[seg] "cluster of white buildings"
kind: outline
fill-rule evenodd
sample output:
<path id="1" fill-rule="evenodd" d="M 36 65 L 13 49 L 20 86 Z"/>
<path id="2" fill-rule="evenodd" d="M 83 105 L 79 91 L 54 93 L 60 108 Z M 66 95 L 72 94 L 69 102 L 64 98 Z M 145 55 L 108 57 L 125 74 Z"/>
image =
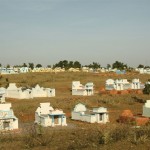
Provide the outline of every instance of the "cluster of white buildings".
<path id="1" fill-rule="evenodd" d="M 54 68 L 50 68 L 46 67 L 47 68 L 41 67 L 36 67 L 32 69 L 28 67 L 19 67 L 15 68 L 11 67 L 12 68 L 0 68 L 0 74 L 12 74 L 21 73 L 36 72 L 55 72 L 53 73 L 62 72 L 91 72 L 96 73 L 103 72 L 101 73 L 110 72 L 115 72 L 119 74 L 124 74 L 125 72 L 126 71 L 121 71 L 116 69 L 116 68 L 114 69 L 110 68 L 108 69 L 104 68 L 100 68 L 94 69 L 89 67 L 75 68 L 70 68 L 67 70 L 65 70 L 65 68 L 58 67 Z"/>
<path id="2" fill-rule="evenodd" d="M 144 84 L 141 83 L 139 79 L 133 79 L 131 83 L 127 81 L 129 80 L 125 79 L 118 79 L 114 80 L 112 79 L 108 79 L 107 81 L 106 79 L 105 88 L 107 90 L 119 90 L 117 91 L 122 90 L 126 90 L 130 89 L 135 90 L 142 89 L 144 88 Z"/>
<path id="3" fill-rule="evenodd" d="M 141 74 L 150 74 L 150 68 L 136 68 L 135 71 L 137 71 Z"/>
<path id="4" fill-rule="evenodd" d="M 49 102 L 45 102 L 47 103 L 40 103 L 40 106 L 36 109 L 35 114 L 35 119 L 34 123 L 35 123 L 44 127 L 66 126 L 67 126 L 66 117 L 65 113 L 60 109 L 55 109 L 51 106 Z M 107 109 L 108 108 L 100 107 L 91 109 L 87 109 L 85 105 L 81 103 L 78 103 L 74 108 L 71 113 L 71 119 L 74 120 L 86 122 L 91 123 L 99 123 L 106 124 L 108 121 L 109 123 L 109 113 Z M 11 130 L 18 129 L 18 118 L 15 116 L 13 111 L 11 107 L 11 103 L 6 103 L 2 104 L 1 102 L 0 107 L 0 130 Z M 142 116 L 150 118 L 150 100 L 149 101 L 148 99 L 143 107 L 143 112 Z"/>

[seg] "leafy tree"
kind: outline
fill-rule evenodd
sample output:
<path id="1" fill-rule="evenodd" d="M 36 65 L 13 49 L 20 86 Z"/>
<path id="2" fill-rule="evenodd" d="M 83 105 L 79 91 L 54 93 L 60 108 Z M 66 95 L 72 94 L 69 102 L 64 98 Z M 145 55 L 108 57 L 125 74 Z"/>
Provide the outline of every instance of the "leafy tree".
<path id="1" fill-rule="evenodd" d="M 146 83 L 145 86 L 144 90 L 143 88 L 143 93 L 146 94 L 150 94 L 150 84 Z"/>
<path id="2" fill-rule="evenodd" d="M 113 69 L 116 68 L 121 70 L 126 69 L 128 68 L 126 64 L 122 63 L 123 62 L 116 61 L 116 62 L 112 64 L 112 67 Z"/>
<path id="3" fill-rule="evenodd" d="M 76 68 L 81 68 L 81 66 L 80 62 L 76 61 L 75 60 L 73 67 Z"/>
<path id="4" fill-rule="evenodd" d="M 145 69 L 150 68 L 150 66 L 146 66 L 144 67 Z"/>
<path id="5" fill-rule="evenodd" d="M 47 65 L 47 68 L 51 68 L 51 65 Z"/>
<path id="6" fill-rule="evenodd" d="M 140 64 L 139 64 L 138 68 L 144 68 L 144 65 Z"/>
<path id="7" fill-rule="evenodd" d="M 7 64 L 6 68 L 10 68 L 10 66 L 11 65 Z"/>
<path id="8" fill-rule="evenodd" d="M 43 66 L 41 64 L 37 64 L 36 67 L 39 68 Z"/>
<path id="9" fill-rule="evenodd" d="M 2 64 L 0 64 L 0 67 L 2 67 Z"/>
<path id="10" fill-rule="evenodd" d="M 101 67 L 99 63 L 95 62 L 91 63 L 93 64 L 87 65 L 86 66 L 86 67 L 93 68 L 93 69 L 97 69 Z"/>
<path id="11" fill-rule="evenodd" d="M 26 63 L 23 63 L 22 67 L 27 67 Z"/>
<path id="12" fill-rule="evenodd" d="M 73 61 L 69 61 L 68 67 L 71 68 L 75 67 L 74 66 L 74 62 Z"/>
<path id="13" fill-rule="evenodd" d="M 107 69 L 111 68 L 111 65 L 109 64 L 107 64 Z"/>
<path id="14" fill-rule="evenodd" d="M 34 67 L 34 63 L 29 63 L 29 68 L 33 69 Z"/>
<path id="15" fill-rule="evenodd" d="M 77 68 L 81 68 L 81 66 L 80 62 L 76 61 L 75 62 L 71 61 L 63 60 L 64 61 L 60 61 L 54 65 L 53 64 L 53 68 L 59 67 L 67 69 L 72 68 L 70 67 Z"/>

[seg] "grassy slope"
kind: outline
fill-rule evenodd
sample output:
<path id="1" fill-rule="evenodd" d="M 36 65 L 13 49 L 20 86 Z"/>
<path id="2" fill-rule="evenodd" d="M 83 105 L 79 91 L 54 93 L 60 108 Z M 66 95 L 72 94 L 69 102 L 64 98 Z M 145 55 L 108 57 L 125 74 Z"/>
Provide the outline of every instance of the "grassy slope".
<path id="1" fill-rule="evenodd" d="M 96 94 L 90 97 L 76 96 L 71 96 L 71 81 L 79 81 L 83 84 L 89 82 L 93 82 L 95 86 L 95 91 L 99 91 L 100 87 L 104 87 L 106 79 L 111 78 L 115 79 L 120 78 L 126 78 L 131 81 L 134 78 L 139 78 L 143 83 L 147 81 L 150 77 L 149 75 L 142 75 L 134 73 L 129 73 L 125 75 L 116 75 L 112 73 L 103 74 L 81 73 L 26 73 L 28 74 L 7 75 L 3 75 L 0 79 L 0 84 L 4 87 L 8 85 L 8 83 L 16 83 L 18 87 L 22 86 L 27 87 L 33 87 L 37 84 L 44 87 L 50 87 L 56 89 L 56 97 L 50 98 L 36 98 L 28 100 L 6 99 L 7 102 L 11 102 L 12 104 L 15 115 L 19 118 L 19 122 L 20 128 L 28 128 L 28 122 L 31 126 L 34 121 L 34 113 L 40 102 L 50 102 L 54 108 L 59 108 L 63 109 L 67 116 L 68 127 L 56 130 L 49 129 L 47 130 L 51 130 L 42 135 L 48 140 L 42 143 L 45 143 L 44 149 L 93 149 L 98 149 L 103 148 L 107 149 L 111 147 L 111 149 L 115 149 L 116 147 L 122 149 L 121 145 L 125 143 L 124 149 L 130 149 L 128 148 L 134 147 L 134 149 L 140 148 L 140 141 L 137 147 L 133 142 L 128 142 L 128 140 L 119 141 L 111 143 L 110 141 L 106 144 L 99 144 L 102 126 L 101 125 L 84 123 L 80 122 L 72 121 L 70 118 L 70 113 L 76 103 L 80 102 L 84 103 L 89 108 L 101 106 L 107 107 L 110 113 L 110 122 L 107 126 L 108 130 L 102 133 L 104 134 L 108 131 L 114 131 L 115 129 L 120 127 L 116 121 L 123 109 L 130 109 L 136 114 L 142 113 L 142 109 L 143 103 L 139 103 L 135 101 L 135 97 L 139 99 L 145 100 L 150 99 L 150 95 L 137 95 L 133 94 L 123 95 L 104 95 Z M 24 134 L 18 135 L 12 135 L 16 137 L 15 138 L 8 140 L 10 137 L 4 136 L 5 140 L 3 142 L 3 135 L 1 138 L 1 148 L 8 148 L 12 145 L 16 144 L 20 149 L 25 148 L 29 148 L 40 149 L 40 146 L 44 145 L 37 141 L 44 139 L 44 137 L 35 137 L 29 136 L 33 138 L 26 137 L 30 140 L 24 140 Z M 145 149 L 149 146 L 148 142 L 145 142 Z M 121 131 L 123 131 L 128 127 L 124 127 Z M 148 136 L 145 141 L 149 140 Z M 63 146 L 60 146 L 63 141 Z M 131 133 L 129 137 L 133 134 Z M 19 135 L 19 140 L 17 139 Z M 118 127 L 111 127 L 116 126 Z M 16 149 L 16 147 L 13 148 Z"/>

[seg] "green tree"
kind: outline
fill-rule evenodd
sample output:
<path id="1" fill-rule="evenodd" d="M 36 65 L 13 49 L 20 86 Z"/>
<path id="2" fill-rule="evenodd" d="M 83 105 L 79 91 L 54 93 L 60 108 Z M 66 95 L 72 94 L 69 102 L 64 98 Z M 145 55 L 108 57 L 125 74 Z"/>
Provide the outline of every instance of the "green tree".
<path id="1" fill-rule="evenodd" d="M 75 61 L 73 66 L 75 67 L 73 68 L 81 68 L 81 65 L 79 61 Z"/>
<path id="2" fill-rule="evenodd" d="M 34 63 L 29 63 L 29 69 L 30 67 L 33 71 L 34 65 Z"/>
<path id="3" fill-rule="evenodd" d="M 36 66 L 37 68 L 41 68 L 43 66 L 41 64 L 37 64 Z"/>
<path id="4" fill-rule="evenodd" d="M 47 68 L 51 68 L 51 65 L 47 65 Z"/>
<path id="5" fill-rule="evenodd" d="M 0 67 L 2 67 L 2 64 L 0 64 Z"/>
<path id="6" fill-rule="evenodd" d="M 139 64 L 138 68 L 144 68 L 144 65 L 140 64 Z"/>
<path id="7" fill-rule="evenodd" d="M 111 68 L 111 65 L 109 64 L 107 64 L 107 69 Z"/>
<path id="8" fill-rule="evenodd" d="M 150 84 L 146 83 L 145 86 L 144 90 L 143 88 L 143 93 L 146 94 L 150 94 Z"/>
<path id="9" fill-rule="evenodd" d="M 27 67 L 26 63 L 23 63 L 22 67 Z"/>
<path id="10" fill-rule="evenodd" d="M 6 68 L 10 68 L 10 66 L 11 65 L 7 64 Z"/>
<path id="11" fill-rule="evenodd" d="M 128 68 L 126 64 L 122 63 L 123 62 L 116 61 L 116 62 L 112 64 L 112 68 L 114 69 L 115 68 L 122 70 L 127 69 Z"/>

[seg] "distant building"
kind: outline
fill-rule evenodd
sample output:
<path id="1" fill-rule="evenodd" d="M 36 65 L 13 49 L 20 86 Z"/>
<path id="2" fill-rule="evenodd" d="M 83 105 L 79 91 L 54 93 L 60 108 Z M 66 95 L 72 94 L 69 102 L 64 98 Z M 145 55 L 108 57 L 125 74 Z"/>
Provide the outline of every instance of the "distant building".
<path id="1" fill-rule="evenodd" d="M 13 68 L 0 68 L 0 73 L 3 74 L 16 74 L 16 73 Z"/>
<path id="2" fill-rule="evenodd" d="M 102 123 L 106 124 L 105 123 L 109 122 L 109 117 L 108 113 L 107 108 L 101 107 L 97 108 L 93 108 L 93 110 L 89 110 L 82 104 L 81 103 L 77 104 L 74 108 L 74 109 L 71 114 L 73 120 L 78 120 L 87 122 L 92 123 Z"/>
<path id="3" fill-rule="evenodd" d="M 52 127 L 57 126 L 67 126 L 65 113 L 61 110 L 59 109 L 55 109 L 54 111 L 53 107 L 50 106 L 50 103 L 40 103 L 40 105 L 35 112 L 35 123 L 39 124 L 40 125 L 45 127 L 52 126 Z"/>
<path id="4" fill-rule="evenodd" d="M 107 81 L 106 79 L 105 88 L 107 90 L 118 90 L 118 91 L 131 89 L 135 90 L 139 89 L 143 89 L 144 88 L 143 84 L 140 84 L 142 83 L 138 80 L 140 79 L 134 79 L 133 78 L 132 83 L 130 83 L 126 80 L 128 79 L 118 79 L 114 80 L 112 79 L 108 79 Z"/>

